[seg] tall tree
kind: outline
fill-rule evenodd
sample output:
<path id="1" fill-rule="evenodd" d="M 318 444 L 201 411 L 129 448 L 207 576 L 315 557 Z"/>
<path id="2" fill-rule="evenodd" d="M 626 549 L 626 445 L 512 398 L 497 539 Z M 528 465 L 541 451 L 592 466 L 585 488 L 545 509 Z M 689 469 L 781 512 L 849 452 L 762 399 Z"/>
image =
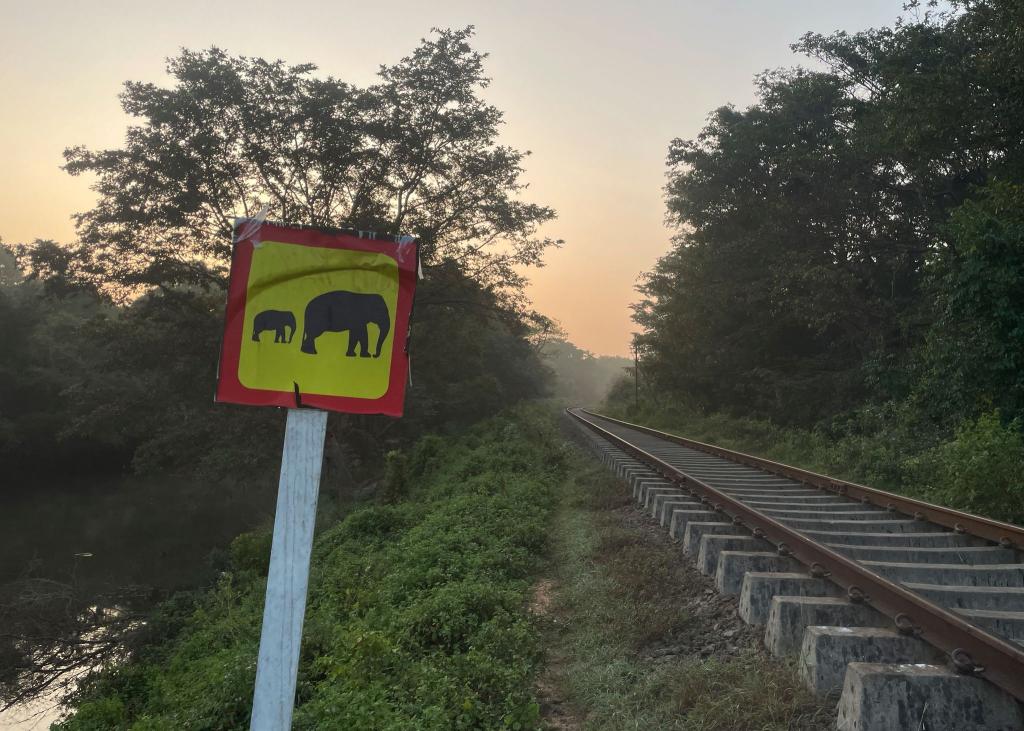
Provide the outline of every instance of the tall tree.
<path id="1" fill-rule="evenodd" d="M 649 366 L 669 379 L 688 379 L 692 396 L 701 406 L 783 414 L 802 420 L 813 417 L 812 411 L 793 408 L 794 402 L 834 408 L 851 395 L 843 373 L 899 335 L 899 313 L 913 293 L 923 253 L 900 197 L 885 193 L 894 186 L 895 174 L 880 163 L 878 153 L 851 131 L 869 112 L 844 81 L 831 75 L 799 71 L 769 74 L 759 79 L 759 103 L 742 112 L 727 106 L 718 110 L 696 141 L 674 141 L 669 152 L 670 180 L 666 189 L 669 215 L 679 228 L 673 251 L 644 281 L 636 319 L 648 331 L 641 340 L 651 353 Z"/>
<path id="2" fill-rule="evenodd" d="M 766 74 L 758 80 L 758 102 L 745 110 L 721 107 L 695 141 L 675 141 L 669 151 L 668 209 L 678 231 L 672 250 L 643 281 L 636 315 L 647 348 L 650 372 L 669 388 L 703 408 L 732 410 L 810 423 L 871 399 L 903 398 L 914 390 L 911 364 L 934 318 L 934 288 L 925 287 L 929 262 L 954 254 L 959 245 L 978 253 L 948 226 L 950 216 L 994 178 L 1024 181 L 1021 108 L 1024 91 L 1024 67 L 1019 29 L 1024 10 L 1013 0 L 956 1 L 952 10 L 912 13 L 892 27 L 856 33 L 808 34 L 792 47 L 824 64 L 825 71 L 788 70 Z"/>
<path id="3" fill-rule="evenodd" d="M 920 352 L 914 394 L 916 405 L 933 420 L 953 426 L 995 407 L 1008 420 L 1024 414 L 1024 185 L 994 182 L 954 212 L 948 227 L 952 244 L 930 264 L 928 284 L 935 315 Z"/>
<path id="4" fill-rule="evenodd" d="M 472 26 L 459 30 L 440 30 L 397 64 L 380 68 L 379 82 L 365 88 L 314 74 L 316 66 L 231 56 L 222 50 L 186 51 L 167 61 L 173 87 L 128 81 L 120 100 L 125 111 L 141 122 L 129 128 L 123 148 L 94 152 L 78 146 L 65 151 L 68 173 L 97 175 L 98 205 L 77 217 L 84 274 L 96 278 L 115 294 L 130 297 L 147 288 L 223 284 L 230 255 L 232 218 L 268 208 L 272 218 L 303 224 L 354 228 L 387 234 L 410 233 L 419 237 L 426 266 L 452 261 L 479 283 L 514 297 L 524 281 L 519 266 L 538 264 L 545 248 L 558 242 L 536 236 L 537 226 L 555 217 L 552 209 L 520 200 L 523 152 L 497 143 L 503 113 L 479 96 L 489 82 L 483 70 L 485 55 L 471 48 Z"/>

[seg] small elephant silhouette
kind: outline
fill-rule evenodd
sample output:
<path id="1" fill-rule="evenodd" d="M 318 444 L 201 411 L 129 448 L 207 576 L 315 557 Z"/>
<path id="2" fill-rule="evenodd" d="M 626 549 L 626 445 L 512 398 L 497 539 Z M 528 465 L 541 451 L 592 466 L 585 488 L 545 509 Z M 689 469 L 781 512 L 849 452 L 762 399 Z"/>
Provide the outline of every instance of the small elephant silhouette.
<path id="1" fill-rule="evenodd" d="M 380 294 L 368 294 L 345 291 L 334 291 L 318 295 L 307 304 L 304 316 L 304 328 L 301 349 L 305 353 L 316 354 L 315 341 L 324 332 L 349 332 L 346 357 L 356 357 L 356 345 L 360 345 L 359 357 L 370 357 L 367 324 L 372 323 L 378 326 L 379 334 L 373 358 L 379 357 L 385 340 L 390 330 L 391 322 L 386 302 Z"/>
<path id="2" fill-rule="evenodd" d="M 254 319 L 252 339 L 255 342 L 260 342 L 260 334 L 265 331 L 271 330 L 275 332 L 274 343 L 291 343 L 297 327 L 294 314 L 289 311 L 267 310 L 257 314 Z M 291 328 L 286 338 L 286 328 Z"/>

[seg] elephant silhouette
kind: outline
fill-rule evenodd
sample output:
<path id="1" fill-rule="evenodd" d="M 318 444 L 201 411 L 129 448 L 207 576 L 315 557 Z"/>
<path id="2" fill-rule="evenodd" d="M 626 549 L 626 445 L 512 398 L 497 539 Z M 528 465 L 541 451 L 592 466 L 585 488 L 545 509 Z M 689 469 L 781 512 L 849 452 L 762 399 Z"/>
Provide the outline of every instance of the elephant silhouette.
<path id="1" fill-rule="evenodd" d="M 370 357 L 369 348 L 368 323 L 377 325 L 379 334 L 373 358 L 379 357 L 384 342 L 390 330 L 391 324 L 388 308 L 381 294 L 368 294 L 345 291 L 332 291 L 317 296 L 308 303 L 305 309 L 301 351 L 316 355 L 315 340 L 325 332 L 349 332 L 346 357 L 356 357 L 356 345 L 360 345 L 359 357 Z"/>
<path id="2" fill-rule="evenodd" d="M 266 310 L 257 314 L 254 319 L 252 340 L 259 343 L 261 332 L 271 330 L 275 332 L 274 343 L 290 343 L 297 328 L 295 316 L 291 311 Z M 285 332 L 286 328 L 291 328 L 286 340 Z"/>

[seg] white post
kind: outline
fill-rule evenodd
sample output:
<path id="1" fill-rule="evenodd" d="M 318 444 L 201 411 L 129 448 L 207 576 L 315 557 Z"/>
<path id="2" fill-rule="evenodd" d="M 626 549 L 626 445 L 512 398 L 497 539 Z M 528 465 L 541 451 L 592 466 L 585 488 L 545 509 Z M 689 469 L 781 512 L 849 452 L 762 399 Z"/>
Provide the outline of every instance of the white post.
<path id="1" fill-rule="evenodd" d="M 291 728 L 300 647 L 308 583 L 310 560 L 328 412 L 311 409 L 288 409 L 265 605 L 259 651 L 251 724 L 252 731 L 286 731 Z"/>

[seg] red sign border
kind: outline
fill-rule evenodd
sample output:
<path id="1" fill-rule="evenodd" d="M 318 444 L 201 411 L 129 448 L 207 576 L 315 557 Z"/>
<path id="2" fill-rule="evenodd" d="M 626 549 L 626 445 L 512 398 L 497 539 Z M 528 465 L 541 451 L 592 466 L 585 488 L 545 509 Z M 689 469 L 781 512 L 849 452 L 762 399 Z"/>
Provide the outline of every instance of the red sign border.
<path id="1" fill-rule="evenodd" d="M 216 402 L 293 408 L 308 407 L 347 413 L 380 414 L 396 417 L 402 416 L 408 371 L 408 331 L 417 273 L 417 245 L 415 241 L 399 244 L 389 239 L 364 238 L 347 232 L 337 232 L 265 222 L 257 224 L 250 219 L 242 219 L 236 222 L 225 318 L 215 398 Z M 393 331 L 391 370 L 388 388 L 384 395 L 376 399 L 309 394 L 281 391 L 249 388 L 240 382 L 238 375 L 246 302 L 246 293 L 255 244 L 260 241 L 271 241 L 304 246 L 362 251 L 385 254 L 396 260 L 399 270 L 399 289 Z M 239 239 L 238 232 L 251 225 L 252 230 L 246 230 L 246 237 Z"/>

